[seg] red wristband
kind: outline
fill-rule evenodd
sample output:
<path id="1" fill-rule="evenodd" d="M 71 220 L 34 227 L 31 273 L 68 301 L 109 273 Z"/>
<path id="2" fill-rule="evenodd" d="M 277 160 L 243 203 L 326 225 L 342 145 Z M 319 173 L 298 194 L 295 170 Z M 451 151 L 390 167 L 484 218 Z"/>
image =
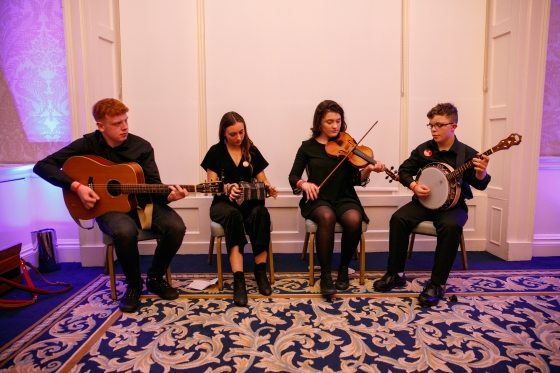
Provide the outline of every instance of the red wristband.
<path id="1" fill-rule="evenodd" d="M 412 188 L 411 190 L 414 192 L 415 188 L 419 185 L 417 184 L 415 184 Z"/>
<path id="2" fill-rule="evenodd" d="M 81 188 L 82 184 L 78 183 L 77 187 L 75 188 L 75 192 L 77 192 L 80 186 Z"/>
<path id="3" fill-rule="evenodd" d="M 301 189 L 301 187 L 306 181 L 302 179 L 300 179 L 297 183 L 296 185 L 298 189 Z"/>

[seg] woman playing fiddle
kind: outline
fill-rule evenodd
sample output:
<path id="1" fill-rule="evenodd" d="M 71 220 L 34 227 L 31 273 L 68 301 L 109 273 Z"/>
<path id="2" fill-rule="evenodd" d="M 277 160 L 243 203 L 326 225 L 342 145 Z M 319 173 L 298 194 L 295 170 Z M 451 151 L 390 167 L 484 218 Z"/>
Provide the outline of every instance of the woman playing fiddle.
<path id="1" fill-rule="evenodd" d="M 320 290 L 323 295 L 333 295 L 339 290 L 346 290 L 349 286 L 348 267 L 361 237 L 362 220 L 369 221 L 354 188 L 358 185 L 365 186 L 369 181 L 369 176 L 372 171 L 381 172 L 386 168 L 383 163 L 369 164 L 360 170 L 345 160 L 321 187 L 318 187 L 338 165 L 340 161 L 328 155 L 324 148 L 329 140 L 337 138 L 340 132 L 345 132 L 347 127 L 344 117 L 344 111 L 335 101 L 325 100 L 318 105 L 313 118 L 312 137 L 303 142 L 297 152 L 289 177 L 289 182 L 295 194 L 304 194 L 299 204 L 303 218 L 312 220 L 317 224 L 316 241 L 316 248 L 321 270 Z M 334 228 L 337 221 L 343 226 L 341 242 L 341 259 L 335 287 L 331 275 L 331 266 L 334 244 Z M 304 169 L 307 173 L 308 180 L 301 179 Z"/>
<path id="2" fill-rule="evenodd" d="M 210 216 L 211 220 L 218 223 L 224 228 L 226 245 L 232 270 L 234 274 L 234 303 L 238 306 L 244 306 L 248 303 L 243 268 L 243 249 L 247 242 L 245 234 L 249 236 L 255 258 L 255 269 L 254 273 L 260 294 L 270 295 L 272 291 L 266 273 L 267 250 L 270 239 L 270 214 L 262 201 L 248 200 L 238 206 L 236 199 L 242 194 L 238 183 L 242 181 L 250 182 L 254 179 L 265 184 L 269 195 L 276 198 L 277 191 L 266 178 L 264 170 L 269 164 L 249 138 L 244 120 L 237 112 L 227 112 L 221 119 L 219 129 L 219 142 L 211 147 L 207 153 L 201 165 L 207 172 L 207 180 L 216 180 L 224 171 L 225 194 L 215 196 L 210 208 Z"/>

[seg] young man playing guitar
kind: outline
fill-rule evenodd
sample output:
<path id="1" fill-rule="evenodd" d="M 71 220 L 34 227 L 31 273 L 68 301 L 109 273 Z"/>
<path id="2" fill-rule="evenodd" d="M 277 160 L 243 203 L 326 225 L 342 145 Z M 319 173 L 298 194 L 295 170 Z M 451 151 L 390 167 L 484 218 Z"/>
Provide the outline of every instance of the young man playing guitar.
<path id="1" fill-rule="evenodd" d="M 412 151 L 410 156 L 399 168 L 400 182 L 414 193 L 412 201 L 397 210 L 392 216 L 390 223 L 388 268 L 386 273 L 381 279 L 374 282 L 374 290 L 384 292 L 389 291 L 393 288 L 407 284 L 404 272 L 410 232 L 422 221 L 433 221 L 437 231 L 437 243 L 431 278 L 417 299 L 422 306 L 436 306 L 443 296 L 445 285 L 455 259 L 464 226 L 468 218 L 468 211 L 465 200 L 473 197 L 470 186 L 484 191 L 491 179 L 486 170 L 489 160 L 487 156 L 459 142 L 454 133 L 458 122 L 458 110 L 450 102 L 437 105 L 428 112 L 429 123 L 427 127 L 431 130 L 432 139 L 420 145 Z M 441 207 L 425 203 L 436 190 L 436 183 L 424 182 L 422 177 L 414 178 L 420 169 L 431 169 L 434 165 L 427 168 L 425 166 L 437 162 L 436 166 L 445 163 L 454 169 L 472 160 L 473 167 L 467 170 L 456 183 L 456 195 L 451 192 L 448 198 L 453 200 Z M 452 186 L 445 191 L 455 188 Z"/>
<path id="2" fill-rule="evenodd" d="M 109 98 L 98 101 L 93 107 L 92 113 L 98 128 L 95 132 L 87 134 L 37 163 L 34 168 L 35 173 L 53 185 L 75 192 L 86 209 L 91 209 L 100 198 L 96 192 L 86 185 L 80 183 L 67 176 L 61 169 L 66 161 L 73 156 L 88 155 L 96 155 L 115 163 L 134 162 L 141 166 L 146 184 L 161 184 L 159 173 L 154 156 L 154 151 L 149 142 L 128 132 L 128 108 L 121 102 L 115 99 Z M 151 229 L 162 236 L 156 248 L 151 268 L 147 272 L 147 289 L 167 300 L 177 299 L 179 293 L 162 278 L 182 242 L 186 229 L 182 219 L 167 203 L 187 197 L 188 191 L 176 185 L 169 187 L 169 194 L 137 194 L 138 206 L 143 209 L 147 204 L 153 203 Z M 115 211 L 107 212 L 95 218 L 102 232 L 112 236 L 118 258 L 122 266 L 128 287 L 120 302 L 119 309 L 124 312 L 132 312 L 138 307 L 143 284 L 139 263 L 139 256 L 137 236 L 140 223 L 137 210 L 133 209 L 127 213 Z"/>

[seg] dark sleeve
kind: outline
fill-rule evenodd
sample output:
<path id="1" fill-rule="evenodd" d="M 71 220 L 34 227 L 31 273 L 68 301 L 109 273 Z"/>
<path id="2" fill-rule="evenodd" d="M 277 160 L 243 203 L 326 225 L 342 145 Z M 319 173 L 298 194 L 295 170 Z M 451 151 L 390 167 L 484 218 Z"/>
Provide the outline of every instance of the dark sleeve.
<path id="1" fill-rule="evenodd" d="M 362 182 L 361 177 L 361 170 L 354 167 L 354 169 L 353 173 L 350 177 L 351 185 L 354 186 L 360 186 L 365 187 L 369 182 L 369 177 L 365 179 Z"/>
<path id="2" fill-rule="evenodd" d="M 467 182 L 471 186 L 478 190 L 485 190 L 487 187 L 491 179 L 491 177 L 488 173 L 484 179 L 480 180 L 476 178 L 476 170 L 472 167 L 468 169 L 463 173 L 463 182 Z M 475 157 L 477 153 L 474 149 L 468 147 L 468 157 L 466 163 L 470 161 Z"/>
<path id="3" fill-rule="evenodd" d="M 411 154 L 408 159 L 403 162 L 400 166 L 398 172 L 400 179 L 400 183 L 408 189 L 410 185 L 414 180 L 418 172 L 421 167 L 419 167 L 419 162 L 420 156 L 419 158 L 418 147 L 411 152 Z"/>
<path id="4" fill-rule="evenodd" d="M 158 168 L 155 160 L 155 156 L 154 149 L 149 145 L 149 150 L 146 154 L 141 161 L 138 162 L 141 167 L 143 171 L 146 184 L 162 184 Z M 158 202 L 161 204 L 168 204 L 170 203 L 167 198 L 169 194 L 157 193 L 159 194 L 151 194 L 151 197 L 154 202 Z"/>
<path id="5" fill-rule="evenodd" d="M 289 174 L 289 182 L 294 194 L 302 194 L 302 189 L 297 188 L 297 182 L 301 179 L 303 172 L 306 168 L 309 159 L 308 155 L 304 150 L 304 142 L 298 150 L 291 170 Z"/>
<path id="6" fill-rule="evenodd" d="M 71 185 L 74 180 L 64 174 L 61 169 L 66 160 L 73 156 L 91 153 L 91 150 L 86 139 L 82 138 L 76 140 L 67 146 L 37 162 L 33 169 L 34 173 L 36 174 L 50 183 L 58 187 L 69 190 Z"/>
<path id="7" fill-rule="evenodd" d="M 221 176 L 221 170 L 223 167 L 219 162 L 220 158 L 218 153 L 218 149 L 216 144 L 209 149 L 204 158 L 200 166 L 206 171 L 211 170 L 218 174 L 218 176 Z"/>
<path id="8" fill-rule="evenodd" d="M 269 164 L 257 148 L 253 146 L 251 150 L 252 155 L 251 156 L 253 168 L 253 173 L 252 177 L 255 177 L 266 168 Z"/>

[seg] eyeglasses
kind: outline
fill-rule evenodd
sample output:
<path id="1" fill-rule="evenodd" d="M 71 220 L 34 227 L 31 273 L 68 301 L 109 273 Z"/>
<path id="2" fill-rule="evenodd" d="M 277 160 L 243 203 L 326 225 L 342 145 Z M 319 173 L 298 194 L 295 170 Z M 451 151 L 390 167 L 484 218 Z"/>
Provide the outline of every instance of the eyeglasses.
<path id="1" fill-rule="evenodd" d="M 427 128 L 431 130 L 434 127 L 439 130 L 445 126 L 455 124 L 455 123 L 451 122 L 453 123 L 439 123 L 431 124 L 429 122 L 426 126 Z"/>

